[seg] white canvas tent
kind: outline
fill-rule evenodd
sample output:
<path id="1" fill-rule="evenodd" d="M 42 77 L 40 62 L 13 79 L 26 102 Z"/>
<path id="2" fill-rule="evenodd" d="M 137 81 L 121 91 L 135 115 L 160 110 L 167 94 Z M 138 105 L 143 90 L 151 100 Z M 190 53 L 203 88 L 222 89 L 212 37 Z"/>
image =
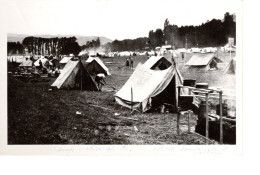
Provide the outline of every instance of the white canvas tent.
<path id="1" fill-rule="evenodd" d="M 65 88 L 63 89 L 68 89 L 95 90 L 99 90 L 95 82 L 91 76 L 87 71 L 80 60 L 69 60 L 69 61 L 65 66 L 63 70 L 59 76 L 51 86 L 51 87 L 59 89 Z"/>
<path id="2" fill-rule="evenodd" d="M 111 75 L 108 69 L 105 65 L 100 58 L 96 57 L 89 57 L 86 62 L 87 63 L 86 66 L 87 71 L 91 74 L 105 73 L 103 74 L 107 75 Z"/>
<path id="3" fill-rule="evenodd" d="M 182 85 L 183 81 L 182 77 L 179 72 L 175 68 L 173 65 L 164 70 L 153 70 L 146 65 L 139 63 L 131 76 L 121 89 L 115 94 L 115 99 L 117 103 L 128 108 L 132 108 L 144 112 L 152 108 L 155 108 L 159 106 L 164 103 L 171 104 L 176 107 L 176 103 L 178 100 L 178 95 L 177 86 Z M 132 88 L 132 93 L 130 92 Z"/>
<path id="4" fill-rule="evenodd" d="M 230 73 L 231 74 L 236 72 L 236 57 L 234 57 L 229 63 L 226 68 L 224 72 L 226 73 Z"/>
<path id="5" fill-rule="evenodd" d="M 205 71 L 215 68 L 217 69 L 217 63 L 223 62 L 213 54 L 196 54 L 195 56 L 194 54 L 186 64 L 187 67 L 188 65 L 190 69 L 202 70 Z"/>
<path id="6" fill-rule="evenodd" d="M 18 66 L 21 67 L 32 67 L 33 65 L 33 61 L 32 61 L 29 59 L 25 60 Z"/>
<path id="7" fill-rule="evenodd" d="M 39 63 L 40 61 L 41 60 L 43 67 L 49 67 L 53 65 L 51 61 L 50 61 L 46 58 L 43 56 L 37 60 L 34 64 L 34 66 L 38 67 L 39 66 L 41 65 Z"/>

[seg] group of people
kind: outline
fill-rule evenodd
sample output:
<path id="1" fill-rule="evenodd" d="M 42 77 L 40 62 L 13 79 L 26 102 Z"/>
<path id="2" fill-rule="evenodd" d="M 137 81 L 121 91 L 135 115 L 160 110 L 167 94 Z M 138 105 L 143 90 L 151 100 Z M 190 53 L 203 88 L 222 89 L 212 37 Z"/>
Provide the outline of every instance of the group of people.
<path id="1" fill-rule="evenodd" d="M 126 59 L 126 67 L 131 67 L 129 68 L 133 69 L 133 66 L 134 62 L 132 57 L 130 57 Z"/>

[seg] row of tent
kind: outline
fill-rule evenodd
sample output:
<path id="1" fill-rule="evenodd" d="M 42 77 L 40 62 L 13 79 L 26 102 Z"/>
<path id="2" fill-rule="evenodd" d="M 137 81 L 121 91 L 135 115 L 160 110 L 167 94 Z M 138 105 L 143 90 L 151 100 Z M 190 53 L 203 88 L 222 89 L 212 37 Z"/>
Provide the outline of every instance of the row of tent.
<path id="1" fill-rule="evenodd" d="M 19 67 L 31 67 L 36 66 L 36 67 L 40 66 L 40 60 L 42 63 L 43 67 L 49 67 L 53 65 L 53 63 L 43 56 L 34 62 L 33 60 L 29 59 L 24 60 L 20 63 Z"/>
<path id="2" fill-rule="evenodd" d="M 160 56 L 154 57 L 149 58 L 144 64 L 140 63 L 137 66 L 135 70 L 128 80 L 118 92 L 114 95 L 117 103 L 123 106 L 131 109 L 135 109 L 140 111 L 145 112 L 154 107 L 158 107 L 163 104 L 169 104 L 175 107 L 178 101 L 178 92 L 177 87 L 183 84 L 183 78 L 178 68 L 164 57 Z M 195 66 L 205 66 L 207 69 L 213 62 L 216 63 L 221 62 L 221 60 L 217 58 L 212 54 L 205 55 L 201 54 L 204 57 L 193 57 L 188 64 Z M 235 72 L 235 59 L 232 59 L 225 71 L 228 72 L 228 71 Z M 179 96 L 188 95 L 188 93 L 185 89 L 181 89 Z"/>
<path id="3" fill-rule="evenodd" d="M 145 112 L 154 107 L 158 107 L 162 104 L 169 104 L 176 107 L 178 100 L 178 92 L 177 87 L 183 84 L 183 78 L 178 68 L 164 57 L 160 56 L 151 56 L 144 64 L 140 63 L 136 67 L 134 72 L 123 86 L 114 96 L 117 103 L 125 107 L 138 110 L 139 111 Z M 111 75 L 108 69 L 98 57 L 89 57 L 85 63 L 80 60 L 76 60 L 72 59 L 67 62 L 62 72 L 56 80 L 51 86 L 58 89 L 66 88 L 71 88 L 91 90 L 99 90 L 93 76 L 99 73 L 103 73 L 106 75 Z M 204 61 L 202 61 L 198 58 L 191 59 L 189 65 L 205 66 L 209 65 L 211 61 L 221 61 L 213 56 L 203 57 Z M 179 95 L 186 95 L 185 90 L 181 90 Z"/>
<path id="4" fill-rule="evenodd" d="M 152 57 L 143 64 L 139 63 L 131 76 L 125 84 L 115 95 L 115 99 L 117 103 L 123 106 L 130 108 L 134 108 L 140 110 L 144 112 L 148 110 L 153 106 L 154 107 L 164 103 L 175 105 L 177 101 L 177 86 L 182 84 L 183 79 L 180 73 L 173 64 L 163 57 Z M 51 86 L 51 87 L 59 89 L 66 88 L 64 89 L 71 88 L 91 90 L 99 90 L 94 80 L 93 76 L 99 73 L 103 73 L 107 75 L 111 75 L 106 67 L 100 59 L 96 57 L 89 57 L 85 64 L 80 60 L 76 60 L 72 59 L 68 61 L 64 68 L 62 72 L 59 76 Z M 131 89 L 132 91 L 133 97 L 131 97 Z"/>

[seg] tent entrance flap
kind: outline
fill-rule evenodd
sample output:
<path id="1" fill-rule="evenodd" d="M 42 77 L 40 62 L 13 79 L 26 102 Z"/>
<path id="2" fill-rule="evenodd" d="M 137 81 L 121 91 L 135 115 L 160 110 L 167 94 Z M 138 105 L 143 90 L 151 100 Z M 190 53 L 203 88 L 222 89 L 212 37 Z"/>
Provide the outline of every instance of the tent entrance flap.
<path id="1" fill-rule="evenodd" d="M 98 90 L 98 89 L 93 79 L 87 72 L 84 68 L 81 68 L 80 71 L 78 71 L 75 78 L 75 82 L 74 89 L 83 90 Z"/>
<path id="2" fill-rule="evenodd" d="M 176 91 L 176 87 L 175 76 L 177 75 L 174 75 L 174 76 L 169 84 L 161 93 L 154 97 L 152 97 L 152 108 L 156 108 L 165 103 L 168 104 L 170 104 L 174 106 L 176 105 L 176 97 L 175 99 Z"/>

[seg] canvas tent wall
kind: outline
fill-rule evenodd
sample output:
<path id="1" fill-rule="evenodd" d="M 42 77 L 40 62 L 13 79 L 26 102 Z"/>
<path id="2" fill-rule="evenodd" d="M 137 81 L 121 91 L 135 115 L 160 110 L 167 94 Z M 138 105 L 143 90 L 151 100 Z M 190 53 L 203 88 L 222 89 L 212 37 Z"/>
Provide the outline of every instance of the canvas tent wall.
<path id="1" fill-rule="evenodd" d="M 111 75 L 108 69 L 105 65 L 100 58 L 96 57 L 89 57 L 86 62 L 86 66 L 85 66 L 87 70 L 90 74 L 94 74 L 103 73 L 106 75 Z"/>
<path id="2" fill-rule="evenodd" d="M 63 89 L 73 89 L 92 90 L 99 90 L 95 82 L 91 76 L 87 71 L 80 60 L 69 60 L 69 61 L 65 66 L 62 72 L 59 76 L 51 86 L 51 87 L 59 89 L 65 88 Z"/>
<path id="3" fill-rule="evenodd" d="M 182 85 L 183 81 L 181 77 L 178 72 L 173 65 L 168 68 L 164 70 L 153 70 L 143 64 L 139 63 L 131 76 L 121 89 L 115 94 L 115 99 L 117 103 L 128 108 L 131 108 L 139 110 L 143 112 L 147 111 L 153 107 L 157 107 L 162 104 L 166 103 L 171 104 L 176 107 L 176 103 L 178 99 L 178 95 L 177 86 Z M 133 93 L 133 97 L 131 97 L 131 88 Z M 132 103 L 130 102 L 133 98 Z"/>
<path id="4" fill-rule="evenodd" d="M 63 57 L 59 63 L 61 68 L 65 68 L 64 67 L 69 61 L 70 60 L 74 57 L 72 56 L 67 56 Z"/>
<path id="5" fill-rule="evenodd" d="M 194 54 L 186 64 L 187 67 L 188 65 L 190 69 L 206 71 L 210 69 L 216 68 L 217 70 L 217 63 L 223 62 L 213 54 L 196 54 L 195 56 Z"/>
<path id="6" fill-rule="evenodd" d="M 236 72 L 236 57 L 234 57 L 229 63 L 226 68 L 224 72 L 227 73 L 231 74 Z"/>

